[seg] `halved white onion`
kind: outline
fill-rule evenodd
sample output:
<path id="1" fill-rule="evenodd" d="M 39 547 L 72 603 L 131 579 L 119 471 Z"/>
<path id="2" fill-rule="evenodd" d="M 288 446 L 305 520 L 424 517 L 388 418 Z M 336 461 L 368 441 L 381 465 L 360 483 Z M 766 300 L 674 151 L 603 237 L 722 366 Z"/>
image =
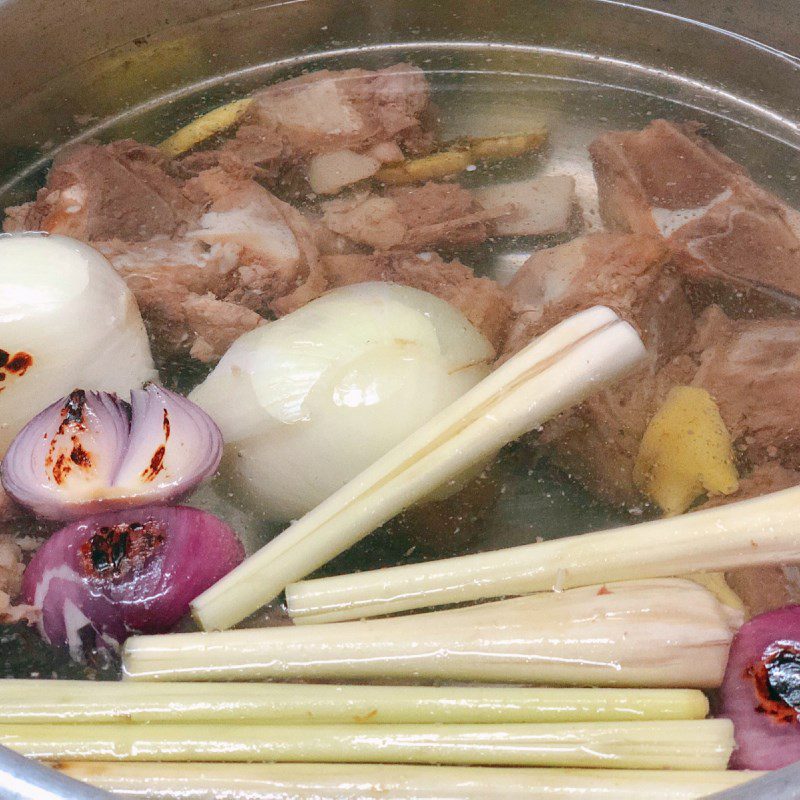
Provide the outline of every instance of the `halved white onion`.
<path id="1" fill-rule="evenodd" d="M 133 295 L 103 256 L 88 245 L 65 236 L 25 233 L 0 235 L 0 375 L 0 456 L 4 453 L 13 438 L 34 415 L 78 386 L 128 395 L 130 389 L 156 377 L 145 329 Z M 25 369 L 12 369 L 15 359 Z"/>
<path id="2" fill-rule="evenodd" d="M 227 445 L 223 468 L 268 518 L 283 520 L 299 517 L 325 499 L 488 374 L 494 354 L 491 344 L 456 308 L 426 292 L 388 283 L 364 283 L 335 290 L 282 319 L 249 332 L 236 341 L 207 379 L 190 396 L 219 424 Z"/>

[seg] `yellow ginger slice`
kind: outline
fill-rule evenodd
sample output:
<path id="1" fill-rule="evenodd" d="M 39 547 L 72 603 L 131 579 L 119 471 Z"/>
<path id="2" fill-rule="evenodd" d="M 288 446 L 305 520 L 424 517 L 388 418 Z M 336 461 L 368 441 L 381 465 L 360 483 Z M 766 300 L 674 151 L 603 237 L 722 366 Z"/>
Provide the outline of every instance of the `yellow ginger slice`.
<path id="1" fill-rule="evenodd" d="M 479 138 L 469 137 L 445 144 L 444 149 L 431 155 L 387 165 L 378 171 L 374 177 L 387 184 L 406 184 L 440 179 L 454 175 L 465 170 L 470 166 L 480 161 L 493 162 L 539 150 L 544 145 L 547 135 L 544 128 L 528 133 L 504 136 Z"/>
<path id="2" fill-rule="evenodd" d="M 634 480 L 637 486 L 669 515 L 679 514 L 687 510 L 695 500 L 704 494 L 731 494 L 738 489 L 738 476 L 735 466 L 731 438 L 715 402 L 708 392 L 698 387 L 679 386 L 673 388 L 649 424 L 642 439 L 634 469 Z"/>
<path id="3" fill-rule="evenodd" d="M 203 142 L 223 132 L 240 121 L 252 102 L 252 98 L 244 98 L 226 104 L 216 108 L 198 117 L 174 133 L 160 144 L 159 148 L 169 157 L 176 157 L 187 152 Z"/>

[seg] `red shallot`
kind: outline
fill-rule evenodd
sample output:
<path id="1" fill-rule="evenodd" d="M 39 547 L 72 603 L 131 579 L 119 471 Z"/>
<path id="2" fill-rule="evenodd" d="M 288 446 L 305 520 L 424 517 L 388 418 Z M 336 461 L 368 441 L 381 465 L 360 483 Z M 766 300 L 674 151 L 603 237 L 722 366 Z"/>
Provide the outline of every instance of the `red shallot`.
<path id="1" fill-rule="evenodd" d="M 172 502 L 186 495 L 217 470 L 222 452 L 222 438 L 219 429 L 207 414 L 186 398 L 150 382 L 142 389 L 132 391 L 130 405 L 110 393 L 75 390 L 66 398 L 54 403 L 31 420 L 14 440 L 0 466 L 0 478 L 7 493 L 20 504 L 43 518 L 69 520 L 97 512 L 140 505 Z"/>
<path id="2" fill-rule="evenodd" d="M 800 605 L 792 605 L 756 616 L 741 628 L 733 642 L 720 695 L 721 702 L 720 715 L 730 718 L 734 723 L 737 749 L 734 753 L 731 766 L 737 769 L 767 770 L 780 768 L 800 759 Z"/>
<path id="3" fill-rule="evenodd" d="M 186 614 L 191 600 L 244 560 L 244 550 L 235 532 L 215 516 L 195 508 L 155 506 L 102 514 L 73 523 L 55 532 L 36 553 L 23 575 L 22 594 L 26 602 L 41 610 L 39 630 L 46 641 L 57 646 L 67 645 L 74 658 L 79 659 L 92 648 L 114 648 L 133 632 L 167 632 Z"/>

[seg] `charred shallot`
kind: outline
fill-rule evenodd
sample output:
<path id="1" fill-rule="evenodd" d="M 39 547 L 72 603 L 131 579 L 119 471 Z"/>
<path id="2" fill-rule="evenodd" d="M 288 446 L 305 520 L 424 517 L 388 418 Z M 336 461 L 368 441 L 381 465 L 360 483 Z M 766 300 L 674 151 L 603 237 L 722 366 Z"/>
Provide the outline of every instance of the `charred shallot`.
<path id="1" fill-rule="evenodd" d="M 222 437 L 216 425 L 207 414 L 189 400 L 163 387 L 151 383 L 132 392 L 130 404 L 111 394 L 77 389 L 43 411 L 28 423 L 11 445 L 0 467 L 0 478 L 7 493 L 19 503 L 45 518 L 66 520 L 101 511 L 138 505 L 166 503 L 184 496 L 216 471 L 222 454 Z"/>

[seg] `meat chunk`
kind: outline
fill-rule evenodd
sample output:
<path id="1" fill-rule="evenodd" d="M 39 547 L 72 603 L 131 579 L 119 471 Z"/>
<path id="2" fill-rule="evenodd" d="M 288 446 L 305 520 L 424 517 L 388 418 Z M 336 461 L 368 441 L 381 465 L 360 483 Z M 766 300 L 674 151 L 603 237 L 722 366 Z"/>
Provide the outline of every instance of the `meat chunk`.
<path id="1" fill-rule="evenodd" d="M 158 150 L 129 140 L 104 145 L 84 144 L 70 148 L 56 159 L 48 177 L 47 185 L 39 191 L 35 201 L 6 211 L 5 231 L 41 230 L 71 236 L 87 242 L 115 239 L 137 242 L 160 236 L 170 236 L 192 219 L 195 213 L 194 205 L 182 194 L 182 182 L 170 173 L 168 162 Z"/>
<path id="2" fill-rule="evenodd" d="M 599 191 L 601 215 L 611 229 L 664 236 L 673 250 L 678 267 L 693 280 L 710 284 L 717 291 L 726 286 L 748 293 L 749 302 L 775 304 L 775 292 L 800 298 L 800 227 L 797 214 L 774 196 L 756 185 L 743 168 L 724 156 L 699 135 L 697 124 L 679 125 L 658 119 L 642 131 L 621 131 L 604 134 L 589 147 Z"/>
<path id="3" fill-rule="evenodd" d="M 511 303 L 504 290 L 491 280 L 477 277 L 470 269 L 457 261 L 445 262 L 436 254 L 397 253 L 356 254 L 325 256 L 320 259 L 320 275 L 325 286 L 318 293 L 304 287 L 284 298 L 281 304 L 281 313 L 288 313 L 313 299 L 327 289 L 369 281 L 382 281 L 393 282 L 430 292 L 455 306 L 491 341 L 497 352 L 502 347 L 511 311 Z"/>
<path id="4" fill-rule="evenodd" d="M 565 233 L 577 219 L 576 210 L 575 178 L 568 175 L 550 175 L 531 180 L 499 184 L 476 190 L 475 197 L 487 211 L 509 209 L 509 213 L 503 214 L 493 225 L 493 233 L 500 236 L 539 236 Z"/>
<path id="5" fill-rule="evenodd" d="M 201 199 L 205 212 L 200 218 L 198 226 L 186 235 L 211 246 L 224 244 L 238 249 L 239 265 L 227 286 L 216 293 L 219 298 L 242 305 L 260 313 L 268 309 L 283 314 L 283 298 L 302 287 L 321 293 L 326 288 L 319 274 L 317 240 L 313 224 L 290 205 L 280 200 L 254 181 L 217 168 L 202 172 L 186 189 L 195 197 Z"/>
<path id="6" fill-rule="evenodd" d="M 654 360 L 653 367 L 658 367 L 687 344 L 692 330 L 691 309 L 680 284 L 670 268 L 670 251 L 659 237 L 644 235 L 615 234 L 590 234 L 559 246 L 536 251 L 518 271 L 507 287 L 515 303 L 515 319 L 506 347 L 506 356 L 516 352 L 533 338 L 572 314 L 598 304 L 609 306 L 637 328 Z"/>
<path id="7" fill-rule="evenodd" d="M 399 187 L 390 189 L 383 197 L 365 192 L 350 198 L 333 200 L 324 204 L 323 222 L 333 231 L 355 242 L 380 250 L 400 249 L 413 250 L 437 246 L 454 246 L 476 244 L 485 240 L 489 234 L 489 223 L 508 212 L 503 208 L 487 212 L 469 191 L 455 184 L 430 182 L 418 187 Z"/>
<path id="8" fill-rule="evenodd" d="M 432 139 L 427 123 L 429 100 L 429 87 L 422 71 L 408 64 L 399 64 L 377 71 L 355 69 L 340 71 L 321 70 L 273 85 L 254 94 L 253 103 L 235 137 L 224 143 L 219 151 L 199 153 L 186 159 L 187 166 L 232 162 L 261 169 L 264 175 L 275 177 L 288 167 L 307 162 L 312 156 L 339 151 L 350 151 L 363 154 L 378 145 L 392 143 L 411 153 L 425 151 L 431 147 Z"/>
<path id="9" fill-rule="evenodd" d="M 747 320 L 731 320 L 717 307 L 711 307 L 704 314 L 698 326 L 698 335 L 691 349 L 699 365 L 692 383 L 703 387 L 715 397 L 724 420 L 742 456 L 749 464 L 758 465 L 775 459 L 786 468 L 800 469 L 800 418 L 798 414 L 798 400 L 800 396 L 800 321 L 791 319 Z"/>
<path id="10" fill-rule="evenodd" d="M 260 315 L 243 306 L 227 301 L 217 299 L 212 293 L 201 296 L 192 293 L 183 303 L 183 309 L 188 327 L 195 337 L 190 352 L 193 357 L 204 362 L 210 362 L 218 360 L 238 337 L 265 322 Z"/>
<path id="11" fill-rule="evenodd" d="M 648 350 L 649 360 L 633 376 L 589 398 L 582 405 L 546 424 L 537 441 L 546 446 L 553 462 L 600 497 L 616 504 L 633 504 L 641 501 L 633 483 L 633 466 L 646 425 L 674 383 L 689 381 L 694 373 L 694 362 L 680 355 L 692 336 L 693 324 L 690 306 L 671 268 L 669 250 L 659 237 L 627 234 L 592 234 L 533 254 L 507 286 L 514 302 L 515 317 L 503 356 L 509 357 L 538 335 L 570 315 L 597 304 L 608 305 L 638 329 Z"/>
<path id="12" fill-rule="evenodd" d="M 355 242 L 380 250 L 445 246 L 450 247 L 478 244 L 493 235 L 540 235 L 564 232 L 569 226 L 574 204 L 574 180 L 567 176 L 549 176 L 543 178 L 471 191 L 453 183 L 428 182 L 420 186 L 390 188 L 384 195 L 363 192 L 350 198 L 333 200 L 324 205 L 324 222 L 330 229 Z"/>
<path id="13" fill-rule="evenodd" d="M 0 624 L 10 624 L 24 621 L 30 623 L 36 622 L 38 618 L 38 611 L 31 606 L 23 605 L 14 605 L 13 601 L 17 598 L 21 589 L 22 576 L 24 571 L 22 556 L 22 550 L 12 536 L 3 533 L 0 537 Z"/>
<path id="14" fill-rule="evenodd" d="M 541 442 L 551 445 L 554 461 L 603 498 L 619 504 L 638 502 L 632 479 L 632 468 L 645 427 L 673 385 L 688 384 L 702 387 L 711 394 L 732 437 L 744 476 L 740 490 L 730 499 L 740 499 L 792 485 L 800 471 L 800 425 L 797 418 L 797 388 L 800 384 L 800 321 L 789 319 L 731 320 L 717 307 L 708 308 L 699 322 L 697 333 L 682 353 L 657 370 L 650 365 L 617 386 L 593 396 L 578 409 L 551 422 L 543 431 Z"/>
<path id="15" fill-rule="evenodd" d="M 18 514 L 18 508 L 5 492 L 1 484 L 0 487 L 0 523 L 13 519 Z"/>
<path id="16" fill-rule="evenodd" d="M 95 243 L 96 247 L 107 257 L 134 294 L 156 344 L 161 352 L 180 351 L 192 347 L 194 336 L 184 305 L 187 298 L 217 291 L 230 284 L 239 266 L 239 247 L 219 243 L 209 247 L 196 240 L 157 237 L 149 241 L 132 243 L 115 240 Z"/>

